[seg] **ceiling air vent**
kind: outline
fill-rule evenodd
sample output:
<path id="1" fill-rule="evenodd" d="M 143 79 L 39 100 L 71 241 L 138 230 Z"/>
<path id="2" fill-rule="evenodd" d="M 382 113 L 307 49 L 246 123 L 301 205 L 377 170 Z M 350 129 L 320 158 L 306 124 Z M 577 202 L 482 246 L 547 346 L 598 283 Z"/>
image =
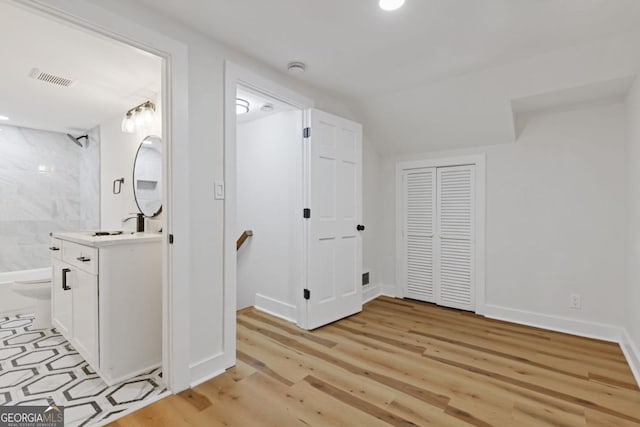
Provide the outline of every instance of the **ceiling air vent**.
<path id="1" fill-rule="evenodd" d="M 33 68 L 29 74 L 31 78 L 52 84 L 64 87 L 70 87 L 74 85 L 75 81 L 67 78 L 54 75 L 49 73 L 43 72 L 36 68 Z"/>

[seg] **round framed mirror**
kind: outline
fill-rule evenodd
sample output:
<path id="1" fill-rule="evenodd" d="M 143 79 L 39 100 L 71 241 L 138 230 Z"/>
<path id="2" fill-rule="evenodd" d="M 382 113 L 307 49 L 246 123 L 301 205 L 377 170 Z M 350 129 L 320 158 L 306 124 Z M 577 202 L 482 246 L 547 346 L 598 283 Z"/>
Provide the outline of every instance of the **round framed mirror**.
<path id="1" fill-rule="evenodd" d="M 134 161 L 133 176 L 134 197 L 139 210 L 144 216 L 149 218 L 157 216 L 162 211 L 162 138 L 155 136 L 147 136 L 140 144 Z"/>

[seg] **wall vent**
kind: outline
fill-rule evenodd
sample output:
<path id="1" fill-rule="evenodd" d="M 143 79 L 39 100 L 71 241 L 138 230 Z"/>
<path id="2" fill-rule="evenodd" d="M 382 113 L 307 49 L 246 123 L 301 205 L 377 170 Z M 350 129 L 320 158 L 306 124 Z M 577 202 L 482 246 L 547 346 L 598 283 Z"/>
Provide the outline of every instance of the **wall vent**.
<path id="1" fill-rule="evenodd" d="M 41 81 L 59 86 L 65 87 L 69 87 L 73 86 L 76 82 L 74 80 L 48 73 L 42 72 L 37 68 L 33 68 L 29 74 L 30 77 Z"/>
<path id="2" fill-rule="evenodd" d="M 369 284 L 370 282 L 369 272 L 366 272 L 362 274 L 362 285 L 364 286 Z"/>

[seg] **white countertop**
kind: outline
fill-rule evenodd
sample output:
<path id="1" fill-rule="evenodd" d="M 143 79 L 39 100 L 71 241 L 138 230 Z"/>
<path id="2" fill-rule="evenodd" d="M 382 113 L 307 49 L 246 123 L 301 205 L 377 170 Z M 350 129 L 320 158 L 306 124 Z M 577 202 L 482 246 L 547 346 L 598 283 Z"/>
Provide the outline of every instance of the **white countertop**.
<path id="1" fill-rule="evenodd" d="M 51 232 L 52 237 L 84 245 L 98 247 L 114 245 L 141 243 L 148 243 L 162 240 L 162 233 L 152 232 L 143 232 L 139 233 L 123 232 L 123 234 L 116 235 L 94 236 L 95 231 L 84 231 L 80 232 Z"/>

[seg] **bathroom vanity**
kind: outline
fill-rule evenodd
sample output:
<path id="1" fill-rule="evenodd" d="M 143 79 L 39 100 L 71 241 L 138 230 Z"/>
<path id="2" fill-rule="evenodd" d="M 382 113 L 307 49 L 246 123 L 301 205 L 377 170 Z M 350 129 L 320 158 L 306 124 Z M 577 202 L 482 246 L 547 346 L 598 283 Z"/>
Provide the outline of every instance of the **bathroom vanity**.
<path id="1" fill-rule="evenodd" d="M 162 358 L 162 294 L 161 233 L 128 233 L 96 236 L 94 232 L 63 232 L 51 234 L 51 244 L 53 271 L 52 290 L 52 323 L 109 386 L 120 381 L 160 366 Z"/>

